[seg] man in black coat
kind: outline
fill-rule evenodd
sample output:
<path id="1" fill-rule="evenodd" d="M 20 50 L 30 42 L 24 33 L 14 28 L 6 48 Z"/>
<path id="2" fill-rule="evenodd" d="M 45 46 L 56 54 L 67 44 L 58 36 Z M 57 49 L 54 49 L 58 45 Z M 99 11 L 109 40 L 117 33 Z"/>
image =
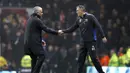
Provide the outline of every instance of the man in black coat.
<path id="1" fill-rule="evenodd" d="M 25 54 L 30 55 L 31 59 L 32 57 L 32 63 L 31 61 L 32 65 L 32 69 L 31 73 L 39 73 L 40 71 L 40 69 L 45 58 L 45 52 L 42 45 L 42 30 L 48 33 L 55 34 L 53 35 L 58 35 L 58 32 L 45 26 L 45 25 L 46 24 L 42 23 L 41 18 L 43 14 L 42 8 L 38 6 L 36 6 L 35 8 L 34 6 L 34 11 L 32 15 L 30 17 L 27 22 L 27 27 L 26 25 L 24 40 L 24 50 Z M 62 33 L 61 31 L 59 34 Z"/>
<path id="2" fill-rule="evenodd" d="M 69 33 L 72 32 L 78 28 L 80 29 L 81 41 L 81 47 L 79 51 L 78 66 L 78 73 L 82 73 L 82 71 L 86 57 L 87 54 L 89 54 L 91 58 L 94 65 L 99 73 L 104 73 L 98 60 L 96 54 L 96 43 L 97 39 L 96 32 L 97 31 L 96 28 L 98 28 L 99 29 L 101 33 L 102 39 L 104 43 L 108 41 L 107 40 L 103 31 L 100 24 L 94 15 L 93 15 L 89 13 L 85 12 L 85 7 L 83 5 L 79 5 L 78 7 L 77 5 L 77 13 L 78 17 L 74 25 L 71 27 L 65 30 L 59 30 L 59 32 Z"/>

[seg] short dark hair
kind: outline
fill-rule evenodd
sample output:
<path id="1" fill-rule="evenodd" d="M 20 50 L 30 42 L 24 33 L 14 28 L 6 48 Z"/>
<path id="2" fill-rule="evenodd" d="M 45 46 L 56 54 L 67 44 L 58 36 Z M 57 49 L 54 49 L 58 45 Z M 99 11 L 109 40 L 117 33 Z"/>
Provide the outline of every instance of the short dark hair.
<path id="1" fill-rule="evenodd" d="M 79 5 L 75 8 L 79 8 L 83 10 L 84 11 L 86 11 L 86 9 L 84 5 Z"/>

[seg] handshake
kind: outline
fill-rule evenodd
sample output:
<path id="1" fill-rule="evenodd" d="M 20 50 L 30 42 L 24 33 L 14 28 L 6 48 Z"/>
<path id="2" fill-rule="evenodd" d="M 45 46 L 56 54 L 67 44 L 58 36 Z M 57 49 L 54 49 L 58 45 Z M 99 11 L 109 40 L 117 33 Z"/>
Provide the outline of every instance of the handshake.
<path id="1" fill-rule="evenodd" d="M 61 35 L 65 34 L 64 33 L 62 30 L 58 30 L 58 34 Z"/>

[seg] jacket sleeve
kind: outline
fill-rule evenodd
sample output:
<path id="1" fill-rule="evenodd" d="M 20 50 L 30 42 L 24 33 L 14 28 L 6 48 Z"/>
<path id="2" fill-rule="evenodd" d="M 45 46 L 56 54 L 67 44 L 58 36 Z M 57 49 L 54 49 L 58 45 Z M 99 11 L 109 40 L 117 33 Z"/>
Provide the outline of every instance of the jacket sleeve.
<path id="1" fill-rule="evenodd" d="M 99 22 L 94 15 L 91 15 L 92 19 L 92 21 L 96 26 L 96 28 L 97 26 L 101 34 L 102 38 L 106 36 L 105 35 L 100 23 Z"/>
<path id="2" fill-rule="evenodd" d="M 53 35 L 58 35 L 58 31 L 55 30 L 47 27 L 41 20 L 37 20 L 38 25 L 39 29 L 40 29 L 48 33 L 55 34 Z"/>
<path id="3" fill-rule="evenodd" d="M 73 25 L 67 29 L 63 30 L 64 33 L 70 33 L 74 31 L 79 27 L 78 22 L 78 21 L 77 19 L 74 25 Z"/>

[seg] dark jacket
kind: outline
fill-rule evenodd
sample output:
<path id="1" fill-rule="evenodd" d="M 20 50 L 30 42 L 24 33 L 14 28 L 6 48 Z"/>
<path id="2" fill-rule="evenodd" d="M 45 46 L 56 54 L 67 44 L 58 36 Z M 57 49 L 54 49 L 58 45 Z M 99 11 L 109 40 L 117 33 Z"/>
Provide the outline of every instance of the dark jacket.
<path id="1" fill-rule="evenodd" d="M 95 17 L 94 15 L 87 13 L 86 13 L 82 16 L 84 17 L 78 17 L 74 25 L 71 27 L 65 30 L 63 30 L 64 33 L 68 33 L 72 32 L 78 28 L 80 29 L 81 41 L 85 42 L 86 41 L 96 41 L 97 39 L 96 32 L 96 30 L 97 32 L 96 27 L 99 28 L 99 29 L 101 33 L 102 37 L 105 37 L 104 33 L 101 27 L 101 26 L 98 21 Z"/>
<path id="2" fill-rule="evenodd" d="M 34 54 L 35 55 L 44 54 L 44 51 L 42 45 L 42 30 L 48 33 L 54 34 L 57 35 L 58 33 L 58 32 L 45 26 L 44 22 L 43 24 L 42 22 L 39 15 L 35 14 L 32 14 L 30 18 L 28 19 L 27 24 L 25 31 L 24 40 L 24 48 L 25 54 Z"/>

